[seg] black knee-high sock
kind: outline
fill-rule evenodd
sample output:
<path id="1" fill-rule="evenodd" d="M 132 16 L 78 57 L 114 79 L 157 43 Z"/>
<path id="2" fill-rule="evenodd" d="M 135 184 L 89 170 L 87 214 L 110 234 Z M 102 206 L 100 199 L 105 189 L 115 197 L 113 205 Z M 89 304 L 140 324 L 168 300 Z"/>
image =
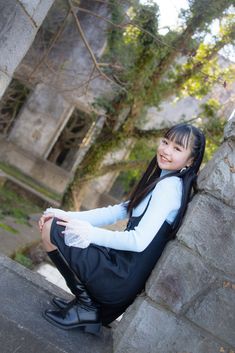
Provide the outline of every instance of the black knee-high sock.
<path id="1" fill-rule="evenodd" d="M 55 265 L 58 270 L 64 278 L 68 287 L 74 295 L 78 295 L 79 294 L 78 292 L 77 283 L 79 283 L 79 281 L 62 256 L 58 250 L 57 249 L 46 253 Z"/>
<path id="2" fill-rule="evenodd" d="M 74 273 L 58 250 L 57 249 L 46 253 L 50 258 L 66 281 L 67 286 L 68 286 L 72 293 L 84 303 L 87 305 L 92 306 L 94 305 L 94 301 L 91 298 L 84 285 Z"/>

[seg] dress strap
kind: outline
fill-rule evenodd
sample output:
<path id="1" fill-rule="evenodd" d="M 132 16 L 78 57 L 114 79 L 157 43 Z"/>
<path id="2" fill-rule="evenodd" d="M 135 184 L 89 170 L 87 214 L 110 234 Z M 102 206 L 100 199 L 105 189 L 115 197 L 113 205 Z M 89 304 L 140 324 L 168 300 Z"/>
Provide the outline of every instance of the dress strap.
<path id="1" fill-rule="evenodd" d="M 144 215 L 147 210 L 148 207 L 152 197 L 152 195 L 151 195 L 146 206 L 144 210 L 140 216 L 132 216 L 132 212 L 131 211 L 130 217 L 129 219 L 125 230 L 130 230 L 134 228 L 134 227 L 138 225 L 139 222 Z"/>
<path id="2" fill-rule="evenodd" d="M 151 195 L 145 208 L 143 212 L 139 217 L 141 217 L 142 218 L 146 212 L 150 203 L 152 196 L 153 195 Z"/>

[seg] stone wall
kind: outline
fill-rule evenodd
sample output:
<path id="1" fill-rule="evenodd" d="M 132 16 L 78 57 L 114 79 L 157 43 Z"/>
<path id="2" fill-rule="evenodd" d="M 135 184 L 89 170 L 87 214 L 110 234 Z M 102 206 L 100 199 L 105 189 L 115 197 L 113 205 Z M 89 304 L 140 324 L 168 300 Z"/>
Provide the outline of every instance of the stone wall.
<path id="1" fill-rule="evenodd" d="M 15 123 L 9 135 L 9 139 L 17 145 L 30 152 L 32 155 L 39 156 L 46 159 L 73 111 L 74 107 L 68 102 L 55 90 L 53 90 L 48 86 L 44 84 L 38 84 L 19 113 Z"/>
<path id="2" fill-rule="evenodd" d="M 133 305 L 127 311 L 115 331 L 114 338 L 114 353 L 210 353 L 235 353 L 235 214 L 235 117 L 227 123 L 224 142 L 212 159 L 201 172 L 198 180 L 199 192 L 190 203 L 188 211 L 182 226 L 177 235 L 177 239 L 169 243 L 148 281 L 145 293 L 137 298 Z"/>
<path id="3" fill-rule="evenodd" d="M 8 165 L 10 165 L 22 172 L 26 175 L 29 176 L 39 184 L 48 189 L 57 193 L 62 196 L 66 187 L 68 184 L 71 177 L 70 173 L 63 169 L 48 161 L 36 156 L 16 145 L 10 142 L 0 138 L 0 161 Z"/>
<path id="4" fill-rule="evenodd" d="M 68 2 L 64 0 L 55 0 L 55 1 L 34 42 L 18 69 L 16 73 L 17 78 L 24 81 L 30 80 L 30 83 L 43 82 L 60 93 L 65 99 L 82 111 L 89 112 L 94 110 L 92 105 L 97 97 L 106 96 L 112 96 L 112 91 L 110 83 L 101 76 L 94 67 L 94 63 L 88 50 L 81 37 L 72 13 L 68 13 Z M 87 41 L 95 56 L 97 61 L 99 61 L 105 49 L 107 40 L 107 22 L 102 20 L 102 17 L 109 18 L 109 7 L 107 1 L 85 0 L 80 0 L 78 6 L 86 11 L 79 10 L 76 6 L 74 7 L 81 27 Z M 48 36 L 53 35 L 63 26 L 63 21 L 65 21 L 63 29 L 51 49 L 48 50 Z M 98 15 L 96 16 L 90 15 L 90 11 Z M 48 51 L 45 57 L 45 45 Z"/>
<path id="5" fill-rule="evenodd" d="M 41 24 L 54 1 L 55 0 L 48 0 L 44 1 L 38 0 L 0 0 L 0 50 L 1 54 L 0 59 L 0 99 L 8 86 L 12 78 L 14 72 L 30 47 Z"/>
<path id="6" fill-rule="evenodd" d="M 0 27 L 1 31 L 0 40 L 1 55 L 0 62 L 0 98 L 10 82 L 12 77 L 17 78 L 31 87 L 32 91 L 16 118 L 7 139 L 1 139 L 0 161 L 8 163 L 36 181 L 56 192 L 62 194 L 65 190 L 74 172 L 100 131 L 104 122 L 101 109 L 95 111 L 91 104 L 98 95 L 111 93 L 110 83 L 97 75 L 92 59 L 79 33 L 73 15 L 68 9 L 68 2 L 64 0 L 32 0 L 10 0 L 6 2 L 0 0 Z M 98 115 L 96 123 L 93 121 L 89 130 L 81 144 L 73 154 L 74 163 L 69 170 L 65 170 L 47 161 L 48 156 L 68 121 L 76 105 L 82 111 Z M 98 16 L 109 17 L 109 8 L 106 2 L 102 3 L 93 0 L 87 1 L 80 1 L 80 6 L 89 12 L 80 11 L 75 7 L 82 29 L 97 59 L 100 58 L 106 45 L 107 29 L 107 22 L 90 15 L 89 10 L 95 11 Z M 45 56 L 46 43 L 51 40 L 52 32 L 58 30 L 58 26 L 64 27 L 60 35 Z"/>

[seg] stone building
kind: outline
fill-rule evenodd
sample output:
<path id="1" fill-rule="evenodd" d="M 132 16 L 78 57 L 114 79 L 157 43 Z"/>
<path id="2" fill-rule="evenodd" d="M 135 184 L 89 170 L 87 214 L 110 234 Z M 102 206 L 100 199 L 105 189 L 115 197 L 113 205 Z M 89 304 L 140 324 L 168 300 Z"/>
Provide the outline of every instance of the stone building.
<path id="1" fill-rule="evenodd" d="M 29 176 L 37 183 L 60 195 L 62 195 L 77 166 L 96 136 L 103 123 L 102 112 L 92 108 L 95 98 L 99 95 L 110 92 L 110 85 L 97 74 L 90 54 L 81 38 L 73 14 L 65 1 L 12 1 L 7 2 L 1 1 L 1 45 L 0 80 L 1 96 L 8 93 L 7 88 L 10 83 L 13 77 L 28 87 L 28 92 L 23 103 L 14 120 L 6 126 L 5 105 L 1 106 L 1 145 L 0 160 Z M 106 42 L 106 22 L 101 22 L 85 13 L 79 12 L 78 17 L 80 25 L 97 59 L 101 56 Z M 107 5 L 91 1 L 87 2 L 81 1 L 80 6 L 88 11 L 91 9 L 100 15 L 107 16 Z M 72 134 L 79 131 L 79 135 L 75 143 L 70 139 L 73 143 L 72 148 L 60 147 L 66 132 Z M 50 41 L 54 41 L 52 48 L 47 49 Z M 15 55 L 10 55 L 13 50 Z"/>
<path id="2" fill-rule="evenodd" d="M 108 3 L 92 0 L 79 2 L 79 7 L 71 11 L 68 1 L 62 0 L 33 1 L 21 0 L 12 0 L 6 1 L 0 0 L 1 35 L 0 46 L 1 50 L 0 67 L 0 94 L 2 98 L 0 105 L 0 159 L 1 167 L 8 175 L 20 177 L 21 184 L 40 195 L 51 203 L 58 204 L 76 169 L 98 134 L 104 123 L 103 111 L 94 106 L 97 97 L 110 97 L 113 91 L 110 83 L 100 74 L 94 62 L 100 59 L 105 49 L 107 37 L 107 23 L 99 18 L 109 17 Z M 183 118 L 190 119 L 200 112 L 199 103 L 193 98 L 188 97 L 175 105 L 168 101 L 163 103 L 160 111 L 155 108 L 150 108 L 148 116 L 148 121 L 143 128 L 150 128 L 160 126 L 162 122 L 173 123 Z M 100 202 L 100 195 L 109 191 L 117 175 L 111 173 L 91 183 L 87 191 L 90 203 L 86 203 L 85 207 L 96 207 Z M 234 98 L 234 85 L 225 92 L 218 91 L 219 99 L 226 107 L 226 115 L 231 114 L 231 103 Z M 110 157 L 120 159 L 125 158 L 129 151 L 125 149 Z M 11 103 L 14 99 L 20 101 L 16 108 L 12 108 Z M 91 11 L 97 13 L 97 18 L 90 14 Z M 17 95 L 13 88 L 18 85 Z M 89 47 L 94 54 L 95 58 L 90 54 Z M 94 199 L 94 189 L 97 196 Z M 75 13 L 79 21 L 77 23 Z M 89 194 L 93 195 L 90 199 Z"/>

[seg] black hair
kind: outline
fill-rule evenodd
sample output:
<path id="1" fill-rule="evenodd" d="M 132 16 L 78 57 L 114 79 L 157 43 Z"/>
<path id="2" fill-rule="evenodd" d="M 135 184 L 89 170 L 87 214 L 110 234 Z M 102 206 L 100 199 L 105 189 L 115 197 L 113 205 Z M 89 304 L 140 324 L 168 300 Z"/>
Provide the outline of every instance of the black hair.
<path id="1" fill-rule="evenodd" d="M 182 187 L 183 185 L 182 193 L 181 206 L 175 219 L 172 225 L 172 231 L 171 238 L 175 235 L 180 226 L 193 190 L 196 191 L 196 181 L 198 172 L 203 159 L 205 148 L 205 137 L 202 131 L 191 124 L 182 123 L 174 126 L 167 130 L 163 137 L 168 139 L 186 148 L 191 147 L 191 152 L 192 164 L 188 167 L 178 170 L 170 172 L 166 175 L 160 177 L 161 169 L 158 165 L 156 156 L 152 159 L 137 185 L 131 194 L 127 207 L 127 211 L 131 214 L 132 210 L 151 192 L 159 181 L 169 177 L 176 176 L 182 179 Z"/>

